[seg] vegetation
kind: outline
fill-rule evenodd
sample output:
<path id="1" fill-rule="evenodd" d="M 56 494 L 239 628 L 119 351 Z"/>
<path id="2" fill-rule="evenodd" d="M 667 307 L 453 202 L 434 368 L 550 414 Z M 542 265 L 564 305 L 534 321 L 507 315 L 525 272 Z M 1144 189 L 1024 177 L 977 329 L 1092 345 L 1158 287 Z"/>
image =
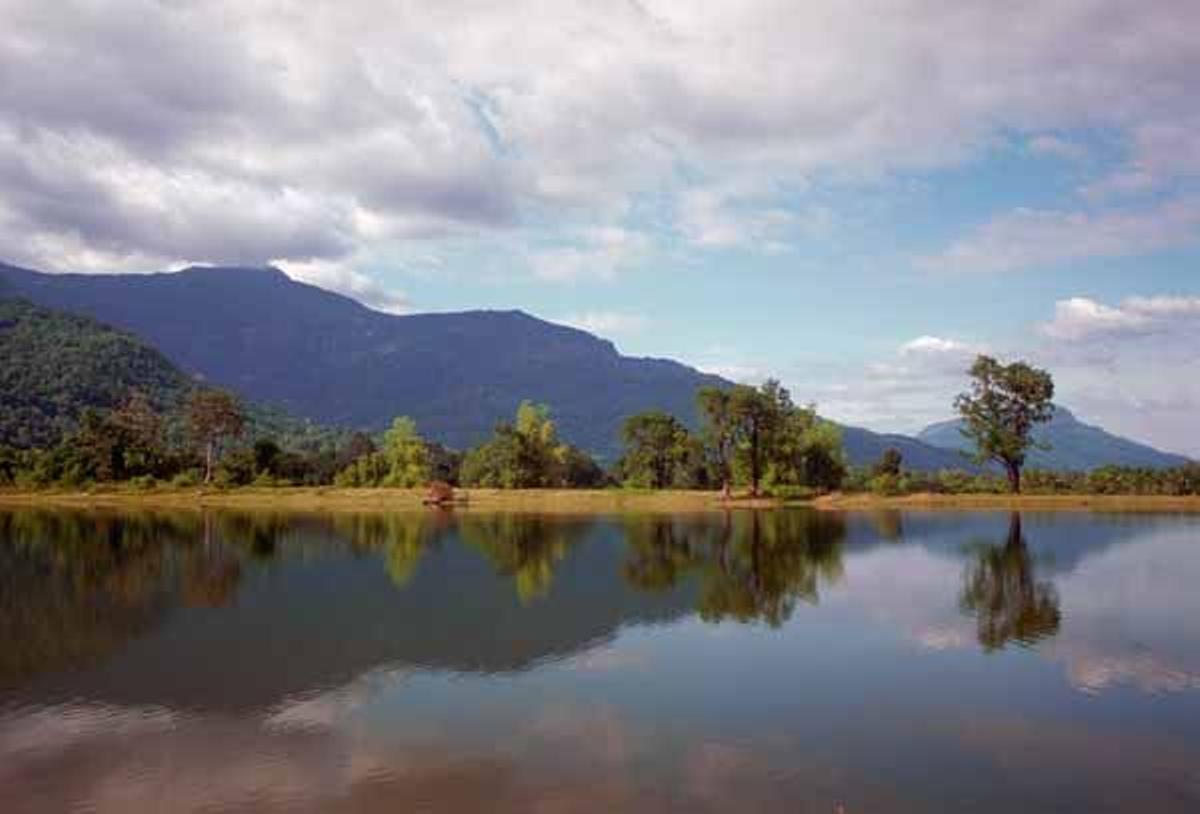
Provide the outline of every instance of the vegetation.
<path id="1" fill-rule="evenodd" d="M 460 477 L 462 485 L 498 488 L 534 488 L 602 485 L 606 479 L 603 471 L 586 453 L 559 440 L 555 425 L 546 406 L 524 401 L 519 406 L 514 423 L 503 422 L 497 426 L 492 439 L 468 452 L 462 462 Z"/>
<path id="2" fill-rule="evenodd" d="M 964 421 L 963 434 L 974 442 L 977 450 L 976 460 L 981 463 L 993 461 L 1004 467 L 1011 490 L 1015 493 L 1021 492 L 1021 471 L 1025 463 L 1027 452 L 1034 443 L 1032 433 L 1036 425 L 1048 422 L 1053 416 L 1054 385 L 1050 374 L 1020 361 L 1005 365 L 986 355 L 979 355 L 968 372 L 973 380 L 971 391 L 958 396 L 954 404 Z"/>
<path id="3" fill-rule="evenodd" d="M 818 417 L 813 406 L 798 406 L 776 380 L 760 386 L 701 387 L 694 397 L 700 428 L 694 432 L 682 417 L 656 409 L 627 416 L 619 432 L 624 451 L 608 471 L 583 450 L 563 441 L 547 406 L 522 401 L 513 420 L 500 423 L 489 440 L 463 453 L 422 438 L 413 419 L 401 416 L 381 435 L 330 430 L 254 404 L 244 404 L 229 392 L 198 386 L 162 356 L 136 338 L 91 321 L 51 311 L 17 300 L 0 300 L 0 384 L 0 485 L 25 489 L 123 483 L 142 491 L 162 484 L 228 486 L 328 485 L 352 488 L 415 488 L 433 480 L 480 489 L 598 488 L 618 484 L 631 489 L 663 490 L 744 489 L 750 496 L 801 497 L 838 490 L 896 496 L 917 493 L 989 494 L 1022 490 L 1035 494 L 1184 496 L 1200 494 L 1200 465 L 1189 464 L 1170 469 L 1105 467 L 1088 472 L 1024 471 L 1027 451 L 1038 448 L 1033 430 L 1052 414 L 1053 383 L 1049 374 L 1020 362 L 1005 365 L 982 355 L 971 368 L 973 388 L 956 400 L 965 434 L 975 443 L 978 460 L 1002 464 L 1005 479 L 988 470 L 908 471 L 900 448 L 885 448 L 873 467 L 848 471 L 840 428 Z"/>

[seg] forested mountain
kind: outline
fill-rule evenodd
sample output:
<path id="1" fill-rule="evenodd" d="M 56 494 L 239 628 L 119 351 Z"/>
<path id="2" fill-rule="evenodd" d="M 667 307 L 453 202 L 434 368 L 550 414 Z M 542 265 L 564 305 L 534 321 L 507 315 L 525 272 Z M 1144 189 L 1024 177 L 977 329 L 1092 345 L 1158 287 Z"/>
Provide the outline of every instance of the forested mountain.
<path id="1" fill-rule="evenodd" d="M 0 290 L 0 445 L 43 446 L 55 443 L 75 426 L 83 408 L 113 409 L 126 400 L 132 390 L 140 390 L 159 411 L 167 412 L 180 407 L 192 382 L 160 353 L 132 335 L 101 325 L 88 318 L 48 310 L 19 299 L 3 298 Z"/>
<path id="2" fill-rule="evenodd" d="M 509 419 L 524 398 L 550 405 L 562 437 L 608 458 L 617 457 L 619 423 L 628 415 L 650 408 L 662 409 L 694 422 L 696 389 L 723 381 L 672 361 L 621 356 L 611 343 L 579 330 L 546 322 L 515 310 L 397 316 L 373 311 L 346 297 L 292 280 L 275 269 L 198 268 L 172 273 L 141 275 L 50 275 L 0 265 L 0 280 L 39 304 L 90 316 L 132 332 L 163 352 L 182 369 L 254 399 L 325 424 L 380 429 L 399 413 L 413 417 L 424 436 L 462 449 L 486 439 L 498 421 Z"/>
<path id="3" fill-rule="evenodd" d="M 150 406 L 178 425 L 182 423 L 182 414 L 188 395 L 199 383 L 185 374 L 164 355 L 139 338 L 89 318 L 46 308 L 12 296 L 0 285 L 0 446 L 27 447 L 50 447 L 75 429 L 84 410 L 90 408 L 103 412 L 117 408 L 135 391 L 145 396 Z M 319 442 L 340 437 L 337 432 L 295 418 L 272 406 L 246 403 L 247 438 L 271 437 L 288 446 L 304 442 Z"/>
<path id="4" fill-rule="evenodd" d="M 1068 409 L 1058 406 L 1051 422 L 1035 429 L 1034 436 L 1040 444 L 1049 444 L 1049 450 L 1035 449 L 1030 451 L 1027 464 L 1030 468 L 1077 471 L 1085 471 L 1108 465 L 1133 467 L 1166 468 L 1181 466 L 1190 462 L 1184 456 L 1163 452 L 1148 446 L 1112 434 L 1100 428 L 1082 423 Z M 960 432 L 961 420 L 949 420 L 931 425 L 920 432 L 918 438 L 928 444 L 948 450 L 963 450 L 969 448 L 970 442 Z"/>
<path id="5" fill-rule="evenodd" d="M 33 333 L 7 335 L 14 344 L 3 361 L 9 401 L 30 417 L 30 401 L 52 416 L 74 400 L 102 406 L 126 386 L 120 375 L 161 379 L 161 386 L 193 378 L 229 388 L 255 402 L 276 406 L 275 423 L 285 423 L 282 412 L 328 425 L 379 430 L 400 414 L 412 416 L 424 437 L 462 450 L 481 442 L 526 399 L 549 405 L 562 438 L 612 462 L 619 452 L 619 426 L 626 416 L 648 409 L 664 410 L 696 426 L 695 394 L 699 387 L 729 382 L 670 360 L 622 356 L 609 341 L 517 311 L 486 311 L 398 316 L 374 311 L 345 296 L 293 280 L 274 268 L 204 268 L 145 275 L 50 275 L 0 264 L 0 292 L 116 325 L 162 352 L 182 373 L 129 335 L 61 314 Z M 1104 464 L 1169 467 L 1185 461 L 1082 424 L 1062 409 L 1046 435 L 1054 450 L 1035 453 L 1030 464 L 1038 468 L 1087 469 Z M 889 446 L 900 450 L 908 470 L 972 469 L 953 421 L 929 427 L 917 438 L 842 427 L 849 463 L 860 466 L 874 463 Z M 117 347 L 131 349 L 130 369 L 122 374 L 102 373 Z M 86 367 L 64 383 L 40 375 L 73 365 Z M 86 327 L 85 336 L 58 352 L 62 332 Z M 41 418 L 38 432 L 61 425 Z M 94 360 L 80 348 L 99 347 Z"/>

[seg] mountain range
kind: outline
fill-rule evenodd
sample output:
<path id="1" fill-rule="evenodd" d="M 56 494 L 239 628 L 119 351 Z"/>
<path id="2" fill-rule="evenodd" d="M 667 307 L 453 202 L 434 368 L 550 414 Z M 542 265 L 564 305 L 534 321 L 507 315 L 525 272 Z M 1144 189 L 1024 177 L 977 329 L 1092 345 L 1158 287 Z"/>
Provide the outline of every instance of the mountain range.
<path id="1" fill-rule="evenodd" d="M 497 422 L 511 418 L 523 398 L 549 405 L 563 438 L 610 462 L 620 453 L 619 428 L 626 415 L 661 408 L 696 426 L 695 390 L 706 385 L 726 386 L 730 382 L 671 360 L 620 355 L 612 343 L 584 331 L 542 320 L 520 311 L 477 311 L 399 315 L 377 312 L 348 297 L 293 280 L 277 269 L 203 267 L 153 274 L 49 274 L 0 264 L 0 296 L 23 298 L 42 307 L 84 316 L 134 335 L 164 355 L 188 377 L 227 387 L 255 402 L 272 405 L 295 416 L 328 425 L 379 430 L 398 414 L 412 416 L 424 436 L 455 448 L 468 448 L 487 437 Z M 968 467 L 957 430 L 936 424 L 916 438 L 843 426 L 844 443 L 851 463 L 859 466 L 876 461 L 888 446 L 901 450 L 907 469 L 930 470 Z M 1085 469 L 1111 462 L 1109 454 L 1146 466 L 1170 466 L 1184 460 L 1077 423 L 1065 411 L 1046 436 L 1070 455 L 1045 454 L 1037 463 L 1048 467 Z"/>

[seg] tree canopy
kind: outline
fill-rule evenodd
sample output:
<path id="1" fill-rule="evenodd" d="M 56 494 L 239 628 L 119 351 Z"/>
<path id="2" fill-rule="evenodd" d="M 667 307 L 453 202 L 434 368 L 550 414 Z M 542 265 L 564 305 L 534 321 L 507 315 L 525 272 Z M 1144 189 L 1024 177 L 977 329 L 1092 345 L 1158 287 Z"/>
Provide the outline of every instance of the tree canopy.
<path id="1" fill-rule="evenodd" d="M 1028 451 L 1034 444 L 1032 433 L 1036 425 L 1049 421 L 1053 416 L 1054 383 L 1050 374 L 1021 361 L 1005 365 L 988 355 L 979 355 L 968 372 L 972 380 L 971 391 L 958 395 L 954 406 L 964 420 L 963 434 L 975 443 L 978 462 L 993 461 L 1003 466 L 1013 492 L 1021 492 L 1021 473 Z"/>

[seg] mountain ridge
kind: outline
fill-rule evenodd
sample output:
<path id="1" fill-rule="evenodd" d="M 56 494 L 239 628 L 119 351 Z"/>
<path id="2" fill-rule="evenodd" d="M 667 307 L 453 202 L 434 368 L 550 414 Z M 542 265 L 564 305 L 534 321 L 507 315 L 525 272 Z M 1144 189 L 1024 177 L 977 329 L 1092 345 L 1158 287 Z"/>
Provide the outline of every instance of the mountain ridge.
<path id="1" fill-rule="evenodd" d="M 89 317 L 135 335 L 160 352 L 192 378 L 231 388 L 246 398 L 322 424 L 379 430 L 399 413 L 414 417 L 421 432 L 431 439 L 461 450 L 485 440 L 497 422 L 510 419 L 521 399 L 549 403 L 562 436 L 604 460 L 613 461 L 619 452 L 619 425 L 626 416 L 650 408 L 673 413 L 694 428 L 698 423 L 694 392 L 703 385 L 728 386 L 733 383 L 667 358 L 623 355 L 612 342 L 580 328 L 550 322 L 520 309 L 482 309 L 397 315 L 377 311 L 351 297 L 296 280 L 274 267 L 194 266 L 178 271 L 137 274 L 50 274 L 0 263 L 0 295 L 23 297 L 45 307 Z M 935 423 L 916 437 L 841 425 L 847 457 L 857 467 L 874 463 L 889 446 L 901 450 L 908 470 L 976 469 Z M 1051 458 L 1034 458 L 1031 465 L 1052 461 L 1050 468 L 1078 468 L 1051 453 Z M 1165 467 L 1188 459 L 1155 450 Z"/>

